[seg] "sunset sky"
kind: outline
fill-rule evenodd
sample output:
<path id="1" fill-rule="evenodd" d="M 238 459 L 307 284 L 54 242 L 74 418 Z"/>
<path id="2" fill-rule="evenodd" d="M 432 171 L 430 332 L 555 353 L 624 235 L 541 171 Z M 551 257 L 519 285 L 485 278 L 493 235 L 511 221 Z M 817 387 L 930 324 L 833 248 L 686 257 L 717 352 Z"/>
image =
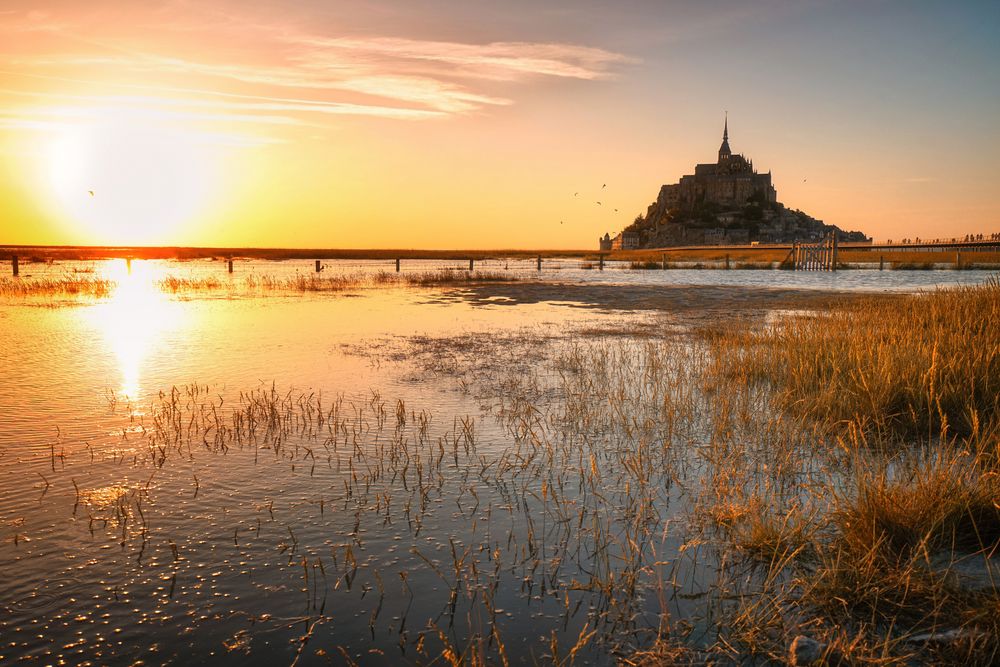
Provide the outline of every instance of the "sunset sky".
<path id="1" fill-rule="evenodd" d="M 647 208 L 663 183 L 674 182 L 697 162 L 714 161 L 728 109 L 731 147 L 773 174 L 779 201 L 833 224 L 886 239 L 1000 232 L 1000 2 L 857 2 L 465 1 L 214 0 L 165 2 L 4 0 L 0 5 L 0 243 L 396 248 L 592 248 L 606 230 L 614 234 Z"/>

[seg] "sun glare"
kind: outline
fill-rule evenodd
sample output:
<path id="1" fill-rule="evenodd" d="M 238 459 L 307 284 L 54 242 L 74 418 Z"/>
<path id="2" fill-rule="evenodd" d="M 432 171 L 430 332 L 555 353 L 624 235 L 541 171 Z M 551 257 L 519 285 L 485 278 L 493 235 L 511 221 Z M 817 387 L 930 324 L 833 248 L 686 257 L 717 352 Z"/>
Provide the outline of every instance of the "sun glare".
<path id="1" fill-rule="evenodd" d="M 103 111 L 98 117 L 70 125 L 53 134 L 46 151 L 44 167 L 54 203 L 60 208 L 60 214 L 80 232 L 77 236 L 89 243 L 108 244 L 170 244 L 183 242 L 182 228 L 204 209 L 213 186 L 212 152 L 208 143 L 196 134 L 149 113 L 139 114 L 131 110 Z"/>

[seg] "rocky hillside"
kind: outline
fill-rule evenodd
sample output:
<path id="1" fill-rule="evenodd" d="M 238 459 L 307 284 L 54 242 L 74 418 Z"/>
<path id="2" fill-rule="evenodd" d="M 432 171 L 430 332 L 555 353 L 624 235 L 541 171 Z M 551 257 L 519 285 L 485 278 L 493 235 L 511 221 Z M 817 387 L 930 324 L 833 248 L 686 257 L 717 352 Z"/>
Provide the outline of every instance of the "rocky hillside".
<path id="1" fill-rule="evenodd" d="M 781 203 L 752 200 L 740 208 L 726 208 L 708 201 L 689 210 L 670 209 L 663 205 L 661 199 L 649 206 L 645 215 L 640 215 L 623 231 L 638 234 L 640 247 L 647 248 L 686 245 L 710 245 L 759 243 L 782 243 L 818 241 L 834 230 L 841 241 L 867 242 L 868 238 L 860 231 L 845 231 L 816 219 L 799 210 L 788 209 Z"/>

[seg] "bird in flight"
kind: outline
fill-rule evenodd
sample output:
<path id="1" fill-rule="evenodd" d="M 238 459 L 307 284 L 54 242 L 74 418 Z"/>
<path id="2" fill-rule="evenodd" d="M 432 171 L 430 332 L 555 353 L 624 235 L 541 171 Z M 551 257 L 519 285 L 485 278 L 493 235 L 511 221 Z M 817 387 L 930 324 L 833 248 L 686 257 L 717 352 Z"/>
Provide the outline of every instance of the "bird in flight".
<path id="1" fill-rule="evenodd" d="M 94 191 L 92 190 L 88 190 L 89 195 L 92 197 L 94 196 Z"/>
<path id="2" fill-rule="evenodd" d="M 595 203 L 598 205 L 602 205 L 602 202 L 598 201 Z"/>
<path id="3" fill-rule="evenodd" d="M 616 209 L 615 207 L 614 212 L 616 212 L 617 214 L 618 210 L 617 207 Z"/>
<path id="4" fill-rule="evenodd" d="M 602 189 L 606 188 L 606 183 L 604 184 L 602 184 Z"/>
<path id="5" fill-rule="evenodd" d="M 578 194 L 578 192 L 575 192 L 574 195 L 575 198 Z"/>

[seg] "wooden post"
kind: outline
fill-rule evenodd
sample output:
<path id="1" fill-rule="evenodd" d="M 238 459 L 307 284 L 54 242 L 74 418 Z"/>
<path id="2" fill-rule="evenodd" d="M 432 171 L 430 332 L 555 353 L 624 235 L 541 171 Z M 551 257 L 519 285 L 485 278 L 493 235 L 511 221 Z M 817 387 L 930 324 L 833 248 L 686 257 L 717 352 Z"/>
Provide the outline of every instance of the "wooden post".
<path id="1" fill-rule="evenodd" d="M 955 262 L 956 266 L 956 269 L 961 269 L 961 252 L 957 250 L 956 254 L 956 258 Z"/>
<path id="2" fill-rule="evenodd" d="M 666 270 L 667 268 L 667 257 L 666 253 L 662 253 L 662 270 Z"/>
<path id="3" fill-rule="evenodd" d="M 835 232 L 833 237 L 832 258 L 832 270 L 835 271 L 837 270 L 838 258 L 838 239 Z"/>
<path id="4" fill-rule="evenodd" d="M 798 270 L 799 266 L 799 246 L 797 242 L 793 244 L 793 270 Z"/>
<path id="5" fill-rule="evenodd" d="M 540 254 L 537 259 L 537 270 L 540 271 L 542 270 L 542 257 Z"/>
<path id="6" fill-rule="evenodd" d="M 17 255 L 12 255 L 12 272 L 14 277 L 17 277 L 19 274 L 19 259 Z"/>
<path id="7" fill-rule="evenodd" d="M 233 272 L 233 262 L 232 258 L 228 258 L 228 273 L 232 274 Z"/>
<path id="8" fill-rule="evenodd" d="M 884 256 L 880 254 L 879 269 L 880 271 L 884 270 Z"/>
<path id="9" fill-rule="evenodd" d="M 321 260 L 315 260 L 315 272 L 319 273 L 320 272 L 322 271 Z"/>
<path id="10" fill-rule="evenodd" d="M 395 261 L 395 271 L 400 273 L 400 269 L 401 261 L 398 257 Z"/>
<path id="11" fill-rule="evenodd" d="M 730 255 L 727 253 L 725 256 L 725 267 L 728 271 L 731 267 L 730 266 Z"/>
<path id="12" fill-rule="evenodd" d="M 472 272 L 474 269 L 474 259 L 470 258 L 469 261 L 469 272 Z"/>
<path id="13" fill-rule="evenodd" d="M 600 253 L 599 258 L 599 270 L 603 272 L 604 264 L 604 255 Z"/>
<path id="14" fill-rule="evenodd" d="M 132 273 L 132 263 L 131 265 L 132 260 L 129 256 L 125 261 L 126 261 L 126 265 L 127 273 L 130 274 Z"/>

